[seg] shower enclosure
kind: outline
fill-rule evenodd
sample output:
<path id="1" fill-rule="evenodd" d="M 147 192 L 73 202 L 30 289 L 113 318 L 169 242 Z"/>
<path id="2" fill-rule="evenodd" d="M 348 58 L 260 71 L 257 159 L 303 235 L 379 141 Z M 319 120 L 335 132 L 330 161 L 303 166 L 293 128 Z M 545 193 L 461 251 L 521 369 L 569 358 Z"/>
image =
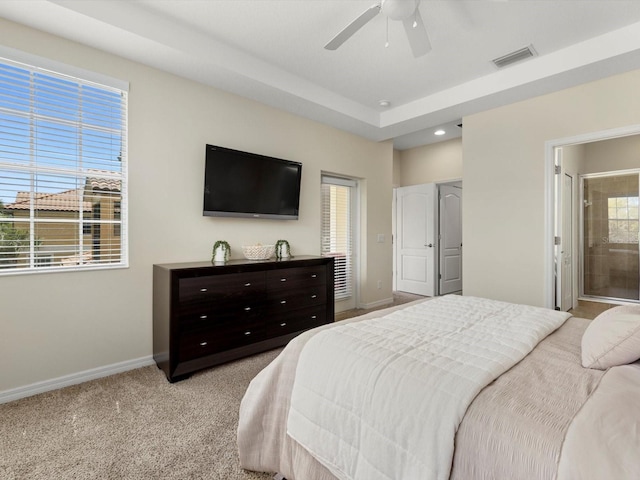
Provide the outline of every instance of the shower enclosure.
<path id="1" fill-rule="evenodd" d="M 581 296 L 617 300 L 640 301 L 639 224 L 639 172 L 628 173 L 613 172 L 601 174 L 585 175 L 581 177 L 582 183 L 581 247 L 582 255 Z"/>

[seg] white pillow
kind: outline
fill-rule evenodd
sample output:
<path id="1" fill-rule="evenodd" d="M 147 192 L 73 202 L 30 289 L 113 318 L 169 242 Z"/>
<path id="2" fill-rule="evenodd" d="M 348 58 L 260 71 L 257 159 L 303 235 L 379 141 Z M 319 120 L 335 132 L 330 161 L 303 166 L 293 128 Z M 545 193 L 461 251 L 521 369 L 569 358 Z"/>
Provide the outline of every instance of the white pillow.
<path id="1" fill-rule="evenodd" d="M 618 306 L 607 310 L 596 317 L 586 329 L 582 338 L 582 367 L 604 370 L 612 366 L 628 364 L 640 359 L 640 306 Z"/>

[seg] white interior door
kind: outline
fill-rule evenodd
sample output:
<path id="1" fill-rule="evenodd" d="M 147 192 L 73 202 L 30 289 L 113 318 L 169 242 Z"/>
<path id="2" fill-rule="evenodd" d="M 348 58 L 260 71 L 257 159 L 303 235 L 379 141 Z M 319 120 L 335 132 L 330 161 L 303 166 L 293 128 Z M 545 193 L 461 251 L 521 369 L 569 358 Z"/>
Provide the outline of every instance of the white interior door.
<path id="1" fill-rule="evenodd" d="M 564 172 L 563 163 L 563 150 L 560 146 L 554 150 L 556 171 L 555 178 L 556 201 L 555 250 L 555 280 L 556 284 L 555 309 L 567 311 L 573 308 L 573 246 L 573 178 Z"/>
<path id="2" fill-rule="evenodd" d="M 439 203 L 440 235 L 439 247 L 440 257 L 439 261 L 440 272 L 439 295 L 462 291 L 462 221 L 461 217 L 462 201 L 462 190 L 461 186 L 441 185 L 439 189 L 440 193 Z"/>
<path id="3" fill-rule="evenodd" d="M 564 174 L 563 179 L 562 202 L 562 225 L 561 248 L 560 256 L 561 260 L 561 279 L 562 285 L 561 290 L 561 302 L 560 309 L 563 311 L 569 311 L 573 306 L 573 257 L 572 253 L 573 247 L 573 237 L 572 233 L 573 217 L 573 180 L 570 175 Z"/>
<path id="4" fill-rule="evenodd" d="M 427 296 L 435 296 L 435 263 L 437 246 L 435 238 L 436 214 L 436 188 L 435 183 L 405 187 L 401 187 L 396 190 L 396 246 L 397 290 Z"/>

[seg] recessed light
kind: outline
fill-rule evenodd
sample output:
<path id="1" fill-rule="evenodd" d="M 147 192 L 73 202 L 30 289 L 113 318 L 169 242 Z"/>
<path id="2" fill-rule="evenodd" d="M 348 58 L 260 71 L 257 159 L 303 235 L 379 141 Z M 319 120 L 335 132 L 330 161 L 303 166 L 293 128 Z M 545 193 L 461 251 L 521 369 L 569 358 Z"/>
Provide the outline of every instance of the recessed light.
<path id="1" fill-rule="evenodd" d="M 434 132 L 434 134 L 438 136 L 444 135 L 446 132 L 444 130 L 440 129 Z"/>
<path id="2" fill-rule="evenodd" d="M 387 100 L 380 100 L 378 103 L 380 107 L 382 107 L 386 108 L 390 106 L 390 102 Z"/>

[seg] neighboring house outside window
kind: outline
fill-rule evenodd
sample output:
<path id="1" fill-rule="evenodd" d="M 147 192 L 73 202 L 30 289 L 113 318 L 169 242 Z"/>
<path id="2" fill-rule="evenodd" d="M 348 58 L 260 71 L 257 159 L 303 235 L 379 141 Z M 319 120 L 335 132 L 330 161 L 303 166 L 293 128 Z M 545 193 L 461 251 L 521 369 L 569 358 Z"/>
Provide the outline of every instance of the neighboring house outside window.
<path id="1" fill-rule="evenodd" d="M 126 237 L 126 211 L 127 185 L 126 180 L 127 84 L 84 71 L 86 79 L 54 72 L 49 62 L 46 69 L 1 58 L 4 52 L 0 46 L 0 274 L 45 270 L 65 270 L 72 268 L 120 267 L 128 264 Z M 70 67 L 55 65 L 57 72 Z M 29 61 L 35 58 L 24 54 Z"/>

